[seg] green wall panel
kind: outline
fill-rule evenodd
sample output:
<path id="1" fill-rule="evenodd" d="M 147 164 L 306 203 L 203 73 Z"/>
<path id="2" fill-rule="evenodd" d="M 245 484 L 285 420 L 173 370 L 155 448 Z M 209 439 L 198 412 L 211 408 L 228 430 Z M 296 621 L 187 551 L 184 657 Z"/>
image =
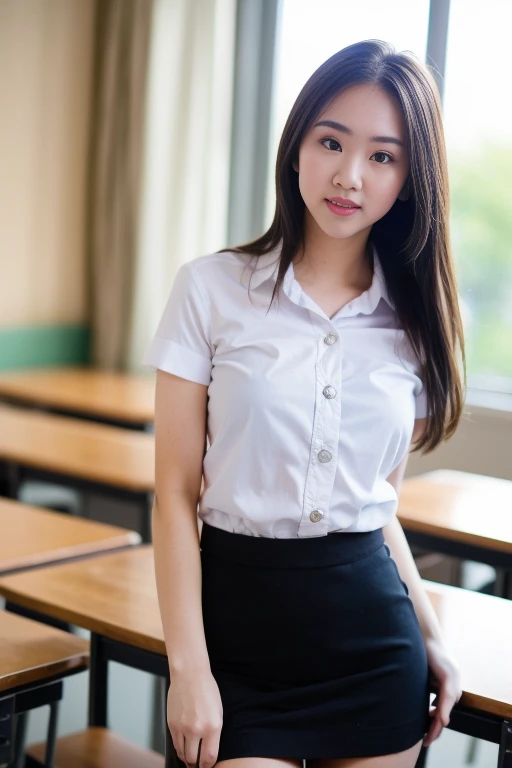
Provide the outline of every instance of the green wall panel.
<path id="1" fill-rule="evenodd" d="M 5 370 L 17 368 L 88 364 L 90 360 L 91 335 L 89 327 L 84 325 L 57 325 L 53 326 L 40 326 L 17 328 L 0 328 L 0 370 Z"/>

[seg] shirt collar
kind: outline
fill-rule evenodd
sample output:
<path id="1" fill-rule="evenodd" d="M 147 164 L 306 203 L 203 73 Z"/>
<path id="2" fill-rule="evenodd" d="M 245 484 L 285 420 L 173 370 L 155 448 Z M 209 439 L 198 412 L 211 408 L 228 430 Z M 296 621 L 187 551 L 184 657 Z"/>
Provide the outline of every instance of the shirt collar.
<path id="1" fill-rule="evenodd" d="M 381 264 L 376 248 L 372 244 L 374 264 L 374 272 L 371 286 L 358 297 L 350 302 L 353 306 L 357 305 L 357 311 L 367 315 L 374 312 L 382 297 L 394 311 L 396 307 L 390 298 Z M 251 288 L 257 288 L 265 282 L 271 280 L 275 283 L 277 276 L 279 265 L 280 247 L 278 246 L 268 253 L 258 257 L 254 273 L 250 277 L 250 270 L 248 266 L 249 274 L 246 278 L 244 270 L 244 283 L 249 286 L 249 276 Z M 285 275 L 285 282 L 290 284 L 293 279 L 293 264 L 290 264 Z"/>

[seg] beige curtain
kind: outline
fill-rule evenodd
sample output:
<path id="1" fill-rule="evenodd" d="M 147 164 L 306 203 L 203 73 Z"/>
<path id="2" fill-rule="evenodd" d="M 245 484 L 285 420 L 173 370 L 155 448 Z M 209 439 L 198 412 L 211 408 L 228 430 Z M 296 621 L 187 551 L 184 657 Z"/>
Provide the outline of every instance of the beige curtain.
<path id="1" fill-rule="evenodd" d="M 227 246 L 228 201 L 231 147 L 231 133 L 236 26 L 236 0 L 154 0 L 146 112 L 143 187 L 140 225 L 137 249 L 128 359 L 128 367 L 136 370 L 158 322 L 178 267 L 187 260 Z"/>
<path id="2" fill-rule="evenodd" d="M 95 36 L 95 67 L 93 92 L 87 227 L 88 281 L 90 316 L 93 337 L 92 364 L 105 369 L 123 369 L 126 365 L 139 214 L 147 63 L 153 0 L 98 0 Z"/>

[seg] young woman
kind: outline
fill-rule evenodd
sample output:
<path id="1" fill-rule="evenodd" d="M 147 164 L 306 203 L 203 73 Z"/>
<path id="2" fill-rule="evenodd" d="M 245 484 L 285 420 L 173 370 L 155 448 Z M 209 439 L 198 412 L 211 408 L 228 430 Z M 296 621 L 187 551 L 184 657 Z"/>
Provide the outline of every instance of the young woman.
<path id="1" fill-rule="evenodd" d="M 171 677 L 167 714 L 172 740 L 180 760 L 204 768 L 229 762 L 231 768 L 301 766 L 304 759 L 315 768 L 413 768 L 422 745 L 436 740 L 461 694 L 458 669 L 446 645 L 396 515 L 397 501 L 410 447 L 431 451 L 454 432 L 461 416 L 465 378 L 463 338 L 448 231 L 448 180 L 439 98 L 432 76 L 414 57 L 372 39 L 345 48 L 323 64 L 301 90 L 285 126 L 277 156 L 275 217 L 268 232 L 247 245 L 194 259 L 181 267 L 144 364 L 158 370 L 156 389 L 156 487 L 153 532 L 157 586 Z M 429 689 L 438 694 L 429 712 Z"/>

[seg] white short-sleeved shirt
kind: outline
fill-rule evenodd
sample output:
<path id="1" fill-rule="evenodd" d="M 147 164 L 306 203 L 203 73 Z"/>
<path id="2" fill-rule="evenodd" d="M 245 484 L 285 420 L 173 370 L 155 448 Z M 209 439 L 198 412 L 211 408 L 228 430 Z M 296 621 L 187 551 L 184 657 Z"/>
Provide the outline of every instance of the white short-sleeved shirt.
<path id="1" fill-rule="evenodd" d="M 194 259 L 180 267 L 156 333 L 142 362 L 145 367 L 162 370 L 208 386 L 208 438 L 204 466 L 204 489 L 199 502 L 199 517 L 209 524 L 228 531 L 257 536 L 285 538 L 322 536 L 332 532 L 370 531 L 387 525 L 397 510 L 397 494 L 387 478 L 409 451 L 415 418 L 427 416 L 427 404 L 414 355 L 403 330 L 397 328 L 397 316 L 387 291 L 381 266 L 375 249 L 372 287 L 344 306 L 331 320 L 294 279 L 293 263 L 287 269 L 278 304 L 268 309 L 277 273 L 278 250 L 260 258 L 248 293 L 250 256 L 233 252 L 215 253 Z"/>

